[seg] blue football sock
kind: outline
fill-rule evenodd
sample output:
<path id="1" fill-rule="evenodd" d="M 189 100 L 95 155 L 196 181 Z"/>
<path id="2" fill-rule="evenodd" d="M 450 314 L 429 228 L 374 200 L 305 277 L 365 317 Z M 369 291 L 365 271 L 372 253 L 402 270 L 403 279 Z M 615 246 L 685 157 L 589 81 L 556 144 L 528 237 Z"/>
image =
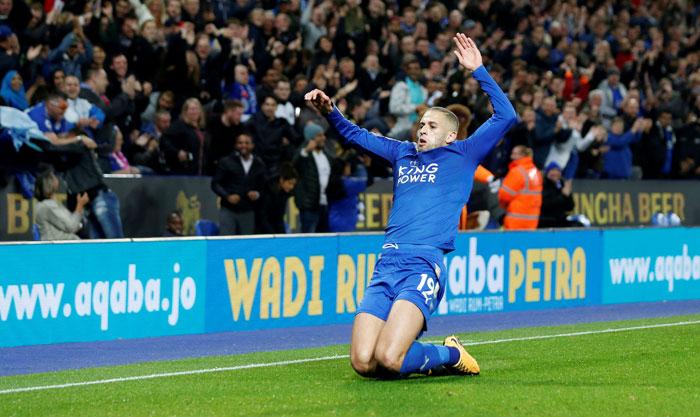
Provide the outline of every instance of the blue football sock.
<path id="1" fill-rule="evenodd" d="M 460 352 L 458 348 L 452 347 L 442 346 L 449 350 L 449 358 L 445 365 L 451 366 L 457 364 L 460 358 Z"/>
<path id="2" fill-rule="evenodd" d="M 450 362 L 453 360 L 451 349 L 457 351 L 457 358 L 459 357 L 459 353 L 456 349 L 443 346 L 422 343 L 414 341 L 407 352 L 401 367 L 400 373 L 405 375 L 412 373 L 426 373 L 431 369 L 444 365 L 448 365 L 456 363 L 458 361 Z"/>

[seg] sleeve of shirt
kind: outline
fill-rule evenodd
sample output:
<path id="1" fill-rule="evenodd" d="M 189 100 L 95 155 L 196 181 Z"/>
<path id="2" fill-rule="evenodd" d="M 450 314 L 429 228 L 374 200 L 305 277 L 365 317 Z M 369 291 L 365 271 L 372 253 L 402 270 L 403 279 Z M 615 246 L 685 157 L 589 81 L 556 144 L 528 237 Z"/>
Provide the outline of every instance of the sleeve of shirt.
<path id="1" fill-rule="evenodd" d="M 345 139 L 346 143 L 356 145 L 385 159 L 393 164 L 398 155 L 398 151 L 402 142 L 373 134 L 349 121 L 343 116 L 337 108 L 334 108 L 332 112 L 328 114 L 327 118 L 329 122 L 340 134 Z"/>
<path id="2" fill-rule="evenodd" d="M 343 182 L 346 189 L 346 193 L 349 195 L 356 195 L 366 190 L 367 186 L 367 177 L 350 177 L 348 178 L 344 178 Z"/>
<path id="3" fill-rule="evenodd" d="M 227 161 L 222 160 L 217 167 L 214 177 L 212 178 L 211 185 L 212 190 L 220 197 L 223 199 L 226 199 L 230 193 L 226 186 L 226 183 L 229 176 L 229 170 L 227 165 Z"/>
<path id="4" fill-rule="evenodd" d="M 458 142 L 463 144 L 468 154 L 478 162 L 482 160 L 506 133 L 517 121 L 517 115 L 512 105 L 505 94 L 482 65 L 471 74 L 479 82 L 481 87 L 488 95 L 494 110 L 494 114 L 483 124 L 466 141 Z"/>
<path id="5" fill-rule="evenodd" d="M 101 128 L 103 124 L 105 119 L 105 115 L 103 111 L 98 107 L 94 105 L 91 105 L 89 112 L 89 117 L 94 118 L 99 121 L 99 126 L 98 124 L 97 129 Z"/>
<path id="6" fill-rule="evenodd" d="M 614 148 L 622 148 L 638 141 L 641 137 L 641 133 L 637 132 L 633 132 L 630 130 L 621 135 L 617 135 L 611 134 L 608 135 L 607 144 Z"/>

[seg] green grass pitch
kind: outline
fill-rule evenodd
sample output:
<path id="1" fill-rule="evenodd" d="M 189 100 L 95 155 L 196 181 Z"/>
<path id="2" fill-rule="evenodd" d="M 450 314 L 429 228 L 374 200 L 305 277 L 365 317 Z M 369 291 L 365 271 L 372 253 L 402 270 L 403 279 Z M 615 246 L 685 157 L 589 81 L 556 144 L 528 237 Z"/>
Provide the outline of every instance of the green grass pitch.
<path id="1" fill-rule="evenodd" d="M 462 339 L 480 363 L 483 374 L 475 377 L 444 376 L 430 377 L 417 376 L 398 381 L 373 381 L 356 376 L 350 367 L 346 346 L 181 360 L 0 378 L 0 416 L 400 416 L 689 416 L 700 416 L 700 314 L 667 318 L 463 334 Z M 6 392 L 20 388 L 85 382 L 135 376 L 132 380 L 20 392 Z M 325 359 L 272 366 L 257 366 L 276 362 L 323 358 Z M 686 324 L 662 327 L 638 328 L 682 321 Z M 607 329 L 627 329 L 613 332 L 600 332 Z M 194 370 L 203 370 L 199 373 L 184 374 Z M 235 369 L 211 371 L 215 368 Z M 163 373 L 181 373 L 168 376 Z"/>

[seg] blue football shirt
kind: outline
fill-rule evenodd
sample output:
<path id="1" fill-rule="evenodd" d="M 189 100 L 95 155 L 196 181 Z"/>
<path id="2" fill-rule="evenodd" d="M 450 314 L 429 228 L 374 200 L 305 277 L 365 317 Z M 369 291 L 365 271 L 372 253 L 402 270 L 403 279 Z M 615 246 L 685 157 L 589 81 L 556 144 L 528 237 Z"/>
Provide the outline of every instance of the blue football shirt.
<path id="1" fill-rule="evenodd" d="M 393 183 L 394 203 L 389 217 L 385 235 L 385 243 L 430 245 L 448 252 L 453 250 L 461 208 L 465 205 L 471 192 L 474 173 L 479 163 L 517 120 L 517 116 L 509 100 L 484 67 L 480 66 L 473 72 L 473 76 L 488 95 L 494 108 L 494 114 L 472 135 L 465 140 L 459 140 L 445 146 L 419 153 L 414 142 L 403 142 L 372 134 L 350 122 L 335 107 L 328 116 L 328 120 L 348 143 L 356 145 L 384 158 L 393 165 Z"/>

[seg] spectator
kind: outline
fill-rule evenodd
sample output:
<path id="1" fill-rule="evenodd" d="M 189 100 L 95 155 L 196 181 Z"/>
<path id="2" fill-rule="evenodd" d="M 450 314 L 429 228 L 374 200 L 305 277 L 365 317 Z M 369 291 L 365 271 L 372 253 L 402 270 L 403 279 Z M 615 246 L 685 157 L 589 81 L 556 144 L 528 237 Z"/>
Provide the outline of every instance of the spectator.
<path id="1" fill-rule="evenodd" d="M 206 26 L 205 32 L 196 37 L 194 50 L 201 70 L 200 81 L 201 90 L 200 94 L 203 104 L 212 100 L 219 100 L 221 96 L 221 80 L 223 76 L 223 70 L 231 52 L 231 40 L 225 35 L 229 32 L 217 28 L 211 23 Z M 219 44 L 217 50 L 213 50 L 211 42 L 215 40 Z"/>
<path id="2" fill-rule="evenodd" d="M 296 114 L 294 105 L 290 101 L 291 89 L 289 81 L 286 77 L 283 77 L 278 80 L 274 90 L 274 94 L 278 104 L 275 113 L 275 117 L 284 119 L 288 122 L 290 126 L 294 126 Z"/>
<path id="3" fill-rule="evenodd" d="M 140 134 L 145 134 L 154 139 L 159 141 L 166 130 L 170 127 L 172 119 L 171 115 L 169 111 L 164 109 L 161 109 L 156 112 L 153 119 L 153 122 L 143 123 Z"/>
<path id="4" fill-rule="evenodd" d="M 234 69 L 234 80 L 232 84 L 225 85 L 223 91 L 223 99 L 235 99 L 243 103 L 243 114 L 242 119 L 244 122 L 257 112 L 257 98 L 254 81 L 249 75 L 249 70 L 245 65 L 237 64 Z"/>
<path id="5" fill-rule="evenodd" d="M 166 5 L 166 17 L 164 23 L 165 27 L 172 26 L 178 26 L 182 21 L 182 4 L 180 0 L 167 0 Z"/>
<path id="6" fill-rule="evenodd" d="M 182 217 L 178 211 L 174 211 L 169 213 L 166 219 L 166 227 L 162 237 L 183 237 L 184 226 Z"/>
<path id="7" fill-rule="evenodd" d="M 123 131 L 130 131 L 129 128 L 137 111 L 136 99 L 141 87 L 137 80 L 133 76 L 129 76 L 120 86 L 120 90 L 116 95 L 109 97 L 106 94 L 109 81 L 105 70 L 101 69 L 95 70 L 88 70 L 88 76 L 80 91 L 79 97 L 84 98 L 97 107 L 105 113 L 105 122 L 100 130 L 96 135 L 99 142 L 110 144 L 109 150 L 113 148 L 113 126 L 116 125 Z"/>
<path id="8" fill-rule="evenodd" d="M 538 228 L 547 228 L 570 227 L 571 223 L 567 219 L 567 213 L 574 209 L 574 201 L 572 195 L 572 179 L 566 180 L 562 178 L 562 168 L 555 162 L 550 162 L 545 169 L 545 176 L 542 194 L 542 206 L 538 224 Z"/>
<path id="9" fill-rule="evenodd" d="M 675 159 L 674 150 L 677 139 L 675 131 L 672 125 L 672 115 L 670 109 L 662 109 L 659 114 L 656 122 L 652 124 L 648 124 L 648 129 L 645 129 L 641 139 L 641 151 L 645 158 L 642 160 L 645 162 L 642 166 L 643 178 L 648 179 L 666 179 L 675 176 Z"/>
<path id="10" fill-rule="evenodd" d="M 67 102 L 68 106 L 65 113 L 65 119 L 79 128 L 84 129 L 88 132 L 90 137 L 94 138 L 97 130 L 101 128 L 105 119 L 105 115 L 99 107 L 94 105 L 84 98 L 79 97 L 80 89 L 80 82 L 77 77 L 70 75 L 65 78 L 64 87 L 64 92 L 67 97 Z"/>
<path id="11" fill-rule="evenodd" d="M 204 126 L 204 114 L 199 100 L 195 98 L 190 98 L 183 104 L 180 118 L 171 125 L 164 133 L 160 144 L 165 156 L 167 165 L 171 174 L 180 175 L 204 175 L 207 144 L 203 130 Z"/>
<path id="12" fill-rule="evenodd" d="M 128 61 L 126 57 L 122 52 L 113 56 L 112 57 L 110 67 L 108 73 L 108 77 L 109 81 L 107 91 L 107 97 L 112 99 L 120 93 L 122 92 L 122 84 L 126 81 L 130 74 L 128 65 Z"/>
<path id="13" fill-rule="evenodd" d="M 358 76 L 359 82 L 359 89 L 364 100 L 375 99 L 387 99 L 390 95 L 388 88 L 388 78 L 386 70 L 380 65 L 379 58 L 376 54 L 368 54 L 363 62 L 362 67 Z"/>
<path id="14" fill-rule="evenodd" d="M 300 22 L 302 27 L 304 41 L 303 46 L 306 50 L 312 51 L 317 43 L 320 37 L 327 34 L 327 30 L 325 24 L 326 16 L 325 9 L 316 5 L 316 0 L 310 0 L 307 4 L 302 14 Z"/>
<path id="15" fill-rule="evenodd" d="M 270 175 L 277 175 L 280 163 L 286 161 L 290 161 L 294 152 L 294 145 L 298 144 L 298 136 L 295 130 L 288 123 L 285 119 L 275 117 L 275 113 L 277 106 L 277 102 L 274 96 L 267 96 L 262 103 L 261 111 L 253 116 L 246 124 L 246 128 L 251 132 L 257 151 L 267 166 Z"/>
<path id="16" fill-rule="evenodd" d="M 416 120 L 419 109 L 423 106 L 427 98 L 427 90 L 420 84 L 421 68 L 419 62 L 413 55 L 408 55 L 404 57 L 402 66 L 407 75 L 404 81 L 397 82 L 392 89 L 390 99 L 389 107 L 390 111 L 396 118 L 396 123 L 388 133 L 389 137 L 401 139 L 409 136 L 411 127 Z"/>
<path id="17" fill-rule="evenodd" d="M 259 211 L 259 205 L 261 194 L 265 187 L 266 169 L 262 160 L 252 154 L 254 146 L 251 136 L 246 133 L 241 133 L 236 139 L 235 148 L 237 152 L 222 159 L 217 167 L 215 175 L 212 180 L 212 189 L 221 199 L 220 217 L 219 226 L 221 235 L 249 235 L 255 233 L 256 216 Z"/>
<path id="18" fill-rule="evenodd" d="M 310 122 L 304 128 L 304 135 L 305 141 L 300 151 L 295 157 L 294 162 L 300 178 L 299 183 L 295 190 L 295 201 L 300 213 L 301 233 L 328 232 L 328 201 L 326 193 L 331 171 L 330 162 L 333 158 L 324 150 L 326 138 L 324 131 L 320 126 Z"/>
<path id="19" fill-rule="evenodd" d="M 363 192 L 367 187 L 367 173 L 365 167 L 360 164 L 356 165 L 354 176 L 353 173 L 353 166 L 348 160 L 340 158 L 335 158 L 331 165 L 331 171 L 327 191 L 327 196 L 329 204 L 328 213 L 329 232 L 350 232 L 355 230 L 359 215 L 359 194 Z"/>
<path id="20" fill-rule="evenodd" d="M 211 166 L 210 171 L 214 173 L 215 167 L 219 160 L 231 154 L 235 148 L 235 140 L 240 134 L 244 132 L 244 127 L 242 123 L 243 105 L 239 100 L 226 100 L 223 105 L 223 112 L 220 114 L 213 114 L 207 123 L 207 130 L 210 140 L 210 153 L 206 160 Z"/>
<path id="21" fill-rule="evenodd" d="M 71 130 L 58 141 L 54 141 L 54 145 L 60 145 L 55 149 L 59 152 L 56 169 L 60 171 L 67 186 L 68 200 L 68 209 L 75 207 L 79 195 L 86 192 L 89 198 L 89 203 L 86 207 L 86 216 L 88 220 L 88 234 L 91 239 L 106 238 L 123 238 L 123 233 L 119 200 L 116 194 L 106 186 L 99 166 L 95 162 L 96 157 L 94 151 L 98 146 L 93 140 L 75 130 Z"/>
<path id="22" fill-rule="evenodd" d="M 565 141 L 558 143 L 552 143 L 544 165 L 549 166 L 553 161 L 561 170 L 562 166 L 564 178 L 568 180 L 573 178 L 577 169 L 579 159 L 578 152 L 587 149 L 594 140 L 597 130 L 591 129 L 585 137 L 581 134 L 584 118 L 578 116 L 574 103 L 567 103 L 557 122 L 562 128 L 562 130 L 567 130 L 571 133 Z"/>
<path id="23" fill-rule="evenodd" d="M 261 83 L 256 89 L 256 96 L 259 103 L 263 102 L 267 96 L 274 95 L 274 91 L 281 76 L 280 72 L 274 68 L 268 68 L 265 72 L 262 78 Z"/>
<path id="24" fill-rule="evenodd" d="M 170 113 L 164 110 L 160 110 L 156 113 L 154 122 L 144 126 L 141 132 L 132 143 L 128 150 L 129 159 L 133 161 L 135 165 L 147 168 L 155 173 L 162 174 L 168 173 L 165 157 L 160 147 L 160 143 L 163 133 L 171 126 L 171 118 Z"/>
<path id="25" fill-rule="evenodd" d="M 142 170 L 135 166 L 132 166 L 126 157 L 122 152 L 122 148 L 124 141 L 122 133 L 117 129 L 115 129 L 116 135 L 115 145 L 113 150 L 109 157 L 111 165 L 111 173 L 116 174 L 130 174 L 137 175 L 142 173 Z"/>
<path id="26" fill-rule="evenodd" d="M 288 199 L 291 197 L 298 180 L 298 173 L 290 163 L 283 163 L 280 168 L 280 174 L 271 178 L 267 183 L 264 191 L 261 197 L 259 231 L 265 234 L 283 234 L 287 233 L 287 228 L 284 219 L 288 204 Z"/>
<path id="27" fill-rule="evenodd" d="M 141 115 L 141 121 L 147 123 L 152 122 L 155 114 L 159 111 L 166 111 L 172 114 L 174 108 L 175 100 L 174 93 L 170 90 L 166 90 L 162 92 L 153 92 L 149 97 L 149 103 L 147 108 Z"/>
<path id="28" fill-rule="evenodd" d="M 31 18 L 31 14 L 28 6 L 26 2 L 22 0 L 0 0 L 0 25 L 8 25 L 13 31 L 18 32 L 25 28 L 28 24 Z"/>
<path id="29" fill-rule="evenodd" d="M 678 161 L 677 176 L 682 179 L 695 179 L 700 178 L 700 117 L 694 113 L 690 113 L 688 117 L 688 122 L 680 128 L 677 136 L 678 141 L 675 147 L 677 149 L 676 154 L 676 160 Z"/>
<path id="30" fill-rule="evenodd" d="M 0 88 L 0 96 L 4 101 L 5 105 L 16 108 L 20 110 L 26 110 L 29 105 L 26 97 L 26 93 L 21 75 L 16 70 L 11 70 L 6 73 L 2 81 L 2 84 Z"/>
<path id="31" fill-rule="evenodd" d="M 45 101 L 27 110 L 29 116 L 38 126 L 40 130 L 46 134 L 48 138 L 55 142 L 67 134 L 75 125 L 67 121 L 64 116 L 68 106 L 67 102 L 61 94 L 50 94 Z"/>
<path id="32" fill-rule="evenodd" d="M 543 167 L 552 144 L 564 142 L 571 136 L 571 129 L 564 129 L 559 119 L 559 111 L 556 101 L 554 97 L 548 97 L 543 100 L 541 109 L 538 109 L 536 115 L 534 145 L 534 162 L 539 167 Z"/>
<path id="33" fill-rule="evenodd" d="M 39 229 L 40 236 L 42 241 L 65 240 L 79 240 L 77 233 L 82 227 L 83 215 L 84 208 L 89 200 L 87 193 L 78 194 L 76 201 L 76 206 L 73 212 L 69 211 L 63 204 L 56 199 L 56 194 L 59 189 L 59 180 L 54 173 L 53 168 L 49 167 L 41 171 L 37 176 L 36 187 L 34 195 L 38 202 L 34 208 L 35 218 L 35 222 Z"/>
<path id="34" fill-rule="evenodd" d="M 603 116 L 610 119 L 616 116 L 621 105 L 627 95 L 627 89 L 624 84 L 620 83 L 620 71 L 616 68 L 608 69 L 608 74 L 607 79 L 602 82 L 598 87 L 603 93 L 603 102 L 600 110 Z"/>
<path id="35" fill-rule="evenodd" d="M 505 229 L 536 229 L 542 204 L 542 175 L 534 164 L 532 157 L 532 150 L 522 145 L 514 146 L 511 155 L 511 162 L 508 173 L 503 180 L 498 196 L 500 205 L 507 211 L 502 224 Z"/>
<path id="36" fill-rule="evenodd" d="M 19 44 L 16 36 L 8 26 L 4 24 L 0 24 L 0 76 L 4 77 L 7 72 L 11 70 L 19 70 L 20 68 Z M 0 6 L 4 2 L 8 0 L 0 0 Z"/>
<path id="37" fill-rule="evenodd" d="M 613 121 L 607 137 L 607 145 L 611 147 L 604 155 L 604 164 L 603 177 L 610 179 L 630 179 L 632 174 L 632 154 L 629 145 L 640 140 L 642 131 L 647 123 L 651 124 L 651 122 L 641 118 L 636 120 L 629 131 L 625 132 L 623 119 L 616 117 Z"/>
<path id="38" fill-rule="evenodd" d="M 141 33 L 136 35 L 131 50 L 131 65 L 138 79 L 151 84 L 155 84 L 164 62 L 166 52 L 165 47 L 165 43 L 162 32 L 158 30 L 156 20 L 150 19 L 141 23 Z M 93 57 L 97 52 L 97 47 L 93 47 Z M 153 0 L 152 4 L 161 2 L 159 0 Z M 104 66 L 99 65 L 100 69 Z"/>
<path id="39" fill-rule="evenodd" d="M 54 68 L 63 70 L 66 75 L 73 75 L 82 79 L 82 67 L 88 65 L 92 60 L 92 44 L 84 35 L 81 27 L 76 18 L 74 25 L 74 30 L 66 35 L 59 46 L 51 51 L 48 56 L 48 61 Z"/>

